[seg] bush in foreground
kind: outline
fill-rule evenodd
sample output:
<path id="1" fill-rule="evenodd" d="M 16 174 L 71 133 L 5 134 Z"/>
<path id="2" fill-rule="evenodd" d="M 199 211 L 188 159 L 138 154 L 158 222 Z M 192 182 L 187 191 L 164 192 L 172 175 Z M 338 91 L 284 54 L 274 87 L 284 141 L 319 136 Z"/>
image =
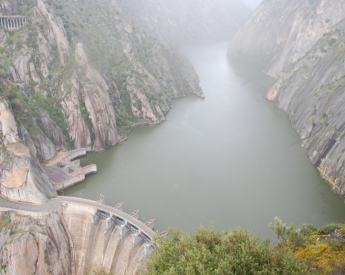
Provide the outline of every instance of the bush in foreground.
<path id="1" fill-rule="evenodd" d="M 148 259 L 147 274 L 154 275 L 166 275 L 199 274 L 206 275 L 217 274 L 221 275 L 232 274 L 263 274 L 267 275 L 272 274 L 282 274 L 286 275 L 293 274 L 308 274 L 306 266 L 297 259 L 291 252 L 283 250 L 279 248 L 274 248 L 268 243 L 261 240 L 247 230 L 241 228 L 231 231 L 227 231 L 217 232 L 213 225 L 208 229 L 202 226 L 196 229 L 196 234 L 182 234 L 181 231 L 174 229 L 169 229 L 170 238 L 166 240 L 159 236 L 155 237 L 154 242 L 156 245 L 156 252 L 151 254 Z"/>
<path id="2" fill-rule="evenodd" d="M 309 224 L 303 224 L 302 229 L 293 229 L 293 225 L 286 226 L 286 224 L 283 224 L 280 218 L 276 217 L 275 220 L 275 224 L 270 224 L 269 226 L 276 234 L 278 241 L 277 247 L 287 251 L 293 252 L 297 257 L 301 261 L 307 266 L 309 271 L 313 274 L 324 275 L 330 274 L 335 275 L 345 274 L 345 225 L 331 223 L 319 228 Z"/>

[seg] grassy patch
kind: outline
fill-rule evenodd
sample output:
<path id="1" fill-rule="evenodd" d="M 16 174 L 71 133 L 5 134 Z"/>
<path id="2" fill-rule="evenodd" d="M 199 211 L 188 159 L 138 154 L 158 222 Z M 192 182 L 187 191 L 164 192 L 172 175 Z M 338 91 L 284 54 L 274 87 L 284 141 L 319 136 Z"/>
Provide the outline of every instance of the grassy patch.
<path id="1" fill-rule="evenodd" d="M 11 221 L 8 217 L 8 219 L 1 220 L 0 223 L 0 231 L 5 227 L 8 225 L 11 225 Z"/>

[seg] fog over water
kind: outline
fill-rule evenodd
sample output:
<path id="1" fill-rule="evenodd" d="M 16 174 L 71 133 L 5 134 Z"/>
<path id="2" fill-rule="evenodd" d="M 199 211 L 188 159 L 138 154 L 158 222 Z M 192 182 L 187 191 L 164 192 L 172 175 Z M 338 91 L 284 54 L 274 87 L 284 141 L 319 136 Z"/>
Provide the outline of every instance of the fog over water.
<path id="1" fill-rule="evenodd" d="M 98 165 L 98 174 L 88 177 L 86 181 L 65 191 L 65 195 L 96 199 L 99 194 L 105 194 L 107 205 L 115 205 L 120 202 L 124 202 L 124 211 L 129 212 L 140 209 L 140 221 L 156 218 L 156 229 L 166 230 L 168 226 L 181 228 L 192 233 L 194 227 L 202 224 L 207 226 L 214 220 L 218 230 L 246 226 L 262 237 L 269 238 L 273 236 L 267 225 L 278 215 L 286 222 L 299 226 L 303 223 L 312 223 L 319 226 L 332 221 L 345 221 L 345 205 L 330 189 L 321 178 L 317 170 L 310 162 L 304 151 L 297 133 L 292 129 L 288 116 L 265 98 L 265 94 L 272 81 L 255 66 L 241 61 L 230 60 L 226 57 L 227 43 L 210 43 L 205 44 L 183 46 L 181 50 L 189 59 L 195 68 L 200 78 L 200 84 L 206 97 L 205 101 L 192 95 L 175 101 L 165 123 L 156 127 L 141 127 L 134 129 L 127 142 L 99 154 L 90 154 L 81 161 L 83 166 L 93 163 Z"/>

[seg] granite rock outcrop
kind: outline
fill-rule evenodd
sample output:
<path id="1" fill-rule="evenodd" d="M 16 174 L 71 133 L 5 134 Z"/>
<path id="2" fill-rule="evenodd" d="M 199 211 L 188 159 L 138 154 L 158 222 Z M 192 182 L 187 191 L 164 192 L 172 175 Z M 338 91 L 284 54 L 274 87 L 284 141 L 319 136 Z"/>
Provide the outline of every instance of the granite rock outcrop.
<path id="1" fill-rule="evenodd" d="M 288 67 L 307 54 L 317 41 L 335 25 L 345 18 L 345 3 L 341 0 L 330 1 L 326 0 L 264 0 L 244 24 L 237 32 L 230 44 L 228 51 L 228 55 L 245 56 L 256 62 L 266 63 L 266 73 L 274 77 L 279 77 L 282 72 Z"/>
<path id="2" fill-rule="evenodd" d="M 290 118 L 293 126 L 299 134 L 303 141 L 303 146 L 307 153 L 312 163 L 317 166 L 322 176 L 330 185 L 333 190 L 345 200 L 345 175 L 344 171 L 345 149 L 344 129 L 345 123 L 344 95 L 345 79 L 344 81 L 345 72 L 344 68 L 345 56 L 344 45 L 345 47 L 345 21 L 341 21 L 322 37 L 310 51 L 307 56 L 299 60 L 291 69 L 287 69 L 268 93 L 268 98 L 275 101 L 278 106 L 290 114 Z"/>
<path id="3" fill-rule="evenodd" d="M 345 175 L 344 171 L 345 149 L 344 133 L 345 115 L 343 106 L 345 81 L 344 80 L 345 73 L 344 69 L 345 55 L 344 49 L 345 43 L 345 10 L 343 1 L 328 1 L 324 0 L 310 1 L 266 1 L 262 3 L 236 34 L 229 47 L 228 54 L 242 57 L 265 64 L 267 73 L 278 78 L 267 94 L 267 98 L 275 102 L 278 106 L 289 114 L 292 126 L 299 134 L 302 140 L 302 144 L 312 163 L 318 167 L 321 175 L 335 192 L 345 201 Z"/>
<path id="4" fill-rule="evenodd" d="M 71 274 L 70 246 L 63 226 L 61 223 L 59 215 L 54 212 L 50 213 L 45 213 L 24 215 L 20 214 L 15 211 L 1 211 L 0 216 L 3 226 L 0 232 L 0 263 L 1 269 L 0 274 L 38 274 L 42 275 L 51 274 Z"/>
<path id="5" fill-rule="evenodd" d="M 8 3 L 7 7 L 11 14 L 23 14 L 28 18 L 22 29 L 12 31 L 0 29 L 0 62 L 1 94 L 9 104 L 19 128 L 18 137 L 25 142 L 34 156 L 44 163 L 55 156 L 55 146 L 64 146 L 68 149 L 85 148 L 89 151 L 101 151 L 125 140 L 133 125 L 142 124 L 156 125 L 165 120 L 165 115 L 171 107 L 171 100 L 192 93 L 203 98 L 198 77 L 191 65 L 176 49 L 167 48 L 151 37 L 142 29 L 124 16 L 119 8 L 107 1 L 91 2 L 83 0 L 74 2 L 66 1 L 25 0 L 20 3 Z"/>
<path id="6" fill-rule="evenodd" d="M 23 144 L 19 139 L 17 126 L 11 111 L 8 106 L 6 101 L 0 101 L 0 172 L 0 190 L 2 195 L 10 199 L 19 201 L 28 202 L 43 203 L 48 200 L 47 195 L 57 195 L 48 176 L 41 166 L 38 159 L 30 153 L 30 149 Z M 27 136 L 27 142 L 31 144 Z"/>

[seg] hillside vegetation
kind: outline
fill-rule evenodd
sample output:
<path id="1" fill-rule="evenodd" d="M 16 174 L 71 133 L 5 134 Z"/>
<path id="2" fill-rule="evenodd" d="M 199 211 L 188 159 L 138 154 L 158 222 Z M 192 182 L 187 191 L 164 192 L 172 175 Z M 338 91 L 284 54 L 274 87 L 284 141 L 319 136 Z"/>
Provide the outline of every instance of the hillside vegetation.
<path id="1" fill-rule="evenodd" d="M 16 15 L 23 14 L 28 18 L 22 29 L 10 31 L 1 27 L 0 32 L 0 59 L 1 95 L 9 102 L 20 130 L 20 135 L 25 141 L 31 139 L 31 150 L 42 162 L 50 159 L 54 153 L 54 145 L 73 149 L 86 147 L 90 150 L 100 151 L 125 139 L 132 126 L 136 123 L 157 124 L 164 120 L 164 114 L 171 108 L 171 99 L 193 93 L 203 96 L 198 84 L 198 77 L 189 63 L 176 49 L 166 48 L 140 28 L 122 15 L 120 11 L 105 1 L 71 1 L 65 0 L 61 1 L 26 0 L 15 3 L 6 3 L 3 13 Z M 48 149 L 42 149 L 43 142 Z"/>

